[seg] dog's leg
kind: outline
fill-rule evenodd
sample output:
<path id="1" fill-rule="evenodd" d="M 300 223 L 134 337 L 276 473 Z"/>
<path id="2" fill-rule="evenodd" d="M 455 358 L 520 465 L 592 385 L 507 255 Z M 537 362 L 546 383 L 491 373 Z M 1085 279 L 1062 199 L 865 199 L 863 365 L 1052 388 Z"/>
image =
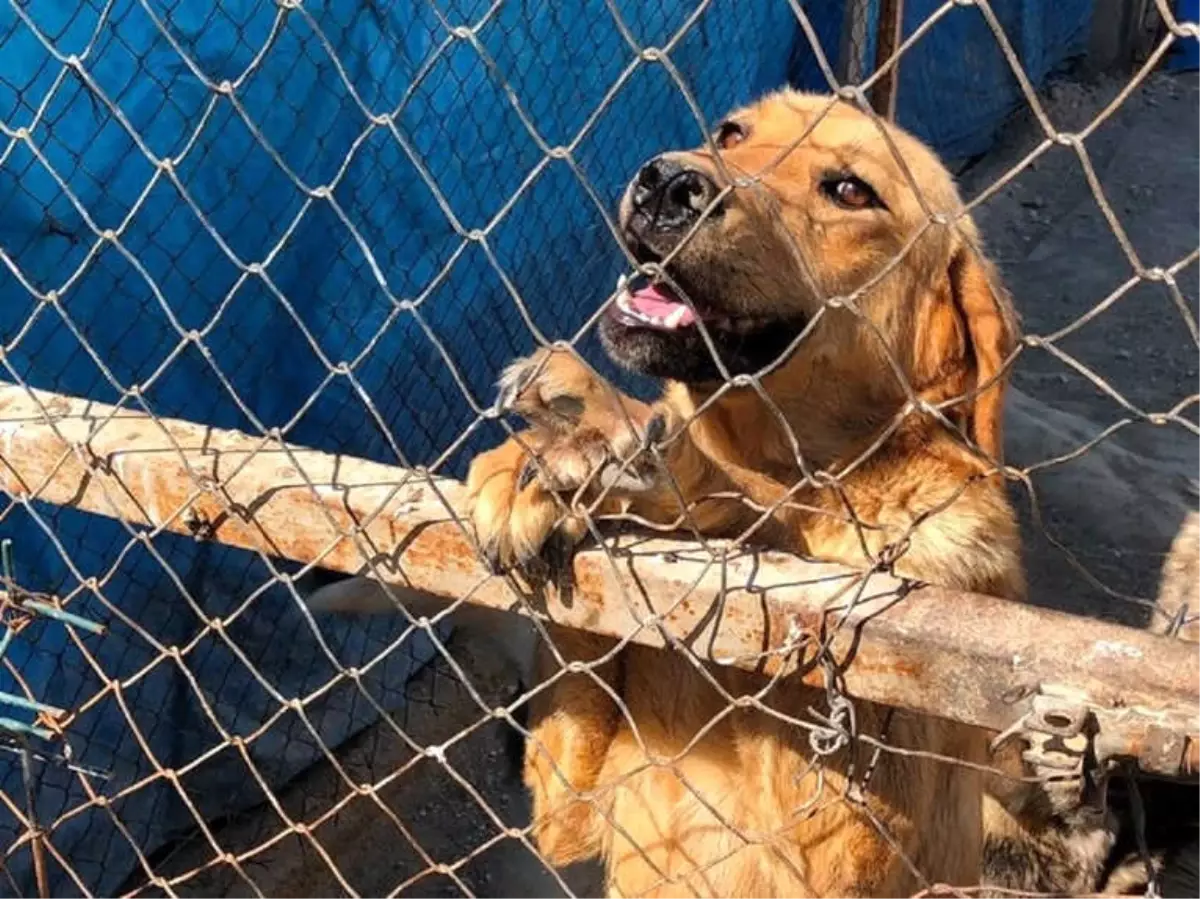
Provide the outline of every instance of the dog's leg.
<path id="1" fill-rule="evenodd" d="M 623 721 L 617 701 L 621 690 L 621 658 L 611 653 L 616 642 L 590 633 L 550 626 L 551 646 L 541 645 L 538 655 L 538 684 L 553 679 L 551 687 L 537 691 L 530 704 L 531 730 L 525 749 L 524 780 L 532 795 L 533 836 L 541 852 L 551 864 L 562 866 L 593 857 L 603 850 L 608 832 L 606 813 L 612 806 L 612 795 L 599 780 L 612 742 Z"/>
<path id="2" fill-rule="evenodd" d="M 992 777 L 984 801 L 984 883 L 989 887 L 1064 895 L 1094 893 L 1099 887 L 1110 852 L 1118 837 L 1118 821 L 1106 804 L 1107 779 L 1091 765 L 1090 735 L 1083 729 L 1073 734 L 1049 734 L 1033 725 L 1018 730 L 994 756 L 993 763 L 1010 777 Z M 1016 778 L 1036 776 L 1041 782 L 1022 782 Z"/>
<path id="3" fill-rule="evenodd" d="M 709 451 L 723 458 L 719 466 L 703 451 L 667 400 L 651 406 L 620 394 L 567 351 L 552 351 L 512 364 L 501 381 L 501 406 L 522 415 L 533 427 L 472 461 L 467 483 L 478 540 L 499 568 L 546 560 L 548 547 L 558 556 L 587 532 L 587 516 L 626 513 L 655 523 L 686 528 L 689 520 L 705 535 L 718 535 L 758 520 L 762 508 L 785 498 L 786 487 L 765 476 L 730 464 L 721 448 L 735 436 L 708 429 Z M 540 679 L 534 681 L 531 737 L 526 746 L 525 780 L 533 795 L 536 844 L 551 863 L 562 865 L 596 855 L 611 841 L 612 830 L 603 812 L 612 806 L 611 785 L 599 782 L 613 740 L 622 727 L 621 658 L 608 658 L 613 641 L 563 629 L 554 631 L 554 647 L 542 647 Z M 793 513 L 782 506 L 770 519 L 778 525 Z M 692 425 L 715 430 L 719 425 L 703 420 Z M 547 678 L 555 678 L 550 689 L 536 689 Z M 739 501 L 746 494 L 757 507 Z"/>
<path id="4" fill-rule="evenodd" d="M 572 545 L 587 533 L 586 515 L 622 511 L 656 486 L 657 460 L 645 449 L 663 434 L 652 407 L 619 394 L 567 351 L 543 352 L 509 366 L 501 382 L 501 405 L 524 417 L 533 428 L 474 459 L 467 480 L 473 522 L 481 544 L 497 568 L 519 565 L 536 574 L 536 561 L 563 565 Z M 594 856 L 603 849 L 605 798 L 592 794 L 619 725 L 620 659 L 612 655 L 613 640 L 550 625 L 551 645 L 540 646 L 530 705 L 531 728 L 525 749 L 524 779 L 532 794 L 535 843 L 548 862 L 560 866 Z M 593 496 L 606 490 L 609 497 L 585 512 L 571 502 L 573 497 Z"/>

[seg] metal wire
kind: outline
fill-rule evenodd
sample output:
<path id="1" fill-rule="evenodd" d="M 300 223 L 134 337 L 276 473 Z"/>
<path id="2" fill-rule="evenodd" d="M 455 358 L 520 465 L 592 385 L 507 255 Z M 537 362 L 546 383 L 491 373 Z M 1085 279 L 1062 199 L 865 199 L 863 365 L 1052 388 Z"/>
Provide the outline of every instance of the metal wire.
<path id="1" fill-rule="evenodd" d="M 499 435 L 525 439 L 482 390 L 503 360 L 532 345 L 585 352 L 604 307 L 574 309 L 551 326 L 516 268 L 512 218 L 550 200 L 545 185 L 564 171 L 586 202 L 592 230 L 627 270 L 665 277 L 678 248 L 654 265 L 641 264 L 626 249 L 590 157 L 616 98 L 640 77 L 661 76 L 713 150 L 707 104 L 674 57 L 704 26 L 712 0 L 702 0 L 650 42 L 610 0 L 604 11 L 625 48 L 597 105 L 567 114 L 538 108 L 494 39 L 512 5 L 496 0 L 464 14 L 433 2 L 421 23 L 428 46 L 402 93 L 392 95 L 339 51 L 341 22 L 300 3 L 281 0 L 263 27 L 245 27 L 242 65 L 202 58 L 197 37 L 213 20 L 185 24 L 174 9 L 139 0 L 135 5 L 202 99 L 157 96 L 157 115 L 174 115 L 185 101 L 197 112 L 168 147 L 139 131 L 128 113 L 132 100 L 105 56 L 114 45 L 141 59 L 119 28 L 118 3 L 94 4 L 85 36 L 51 33 L 30 4 L 8 0 L 12 31 L 43 53 L 50 79 L 43 96 L 0 122 L 0 171 L 36 165 L 57 188 L 41 224 L 69 244 L 59 263 L 33 271 L 16 243 L 0 242 L 0 263 L 30 311 L 0 347 L 4 379 L 28 391 L 52 431 L 59 421 L 29 360 L 53 340 L 67 341 L 89 372 L 48 386 L 111 405 L 97 432 L 128 411 L 147 416 L 178 460 L 188 460 L 158 396 L 186 369 L 205 378 L 206 423 L 251 433 L 257 450 L 213 479 L 193 472 L 182 506 L 144 510 L 151 529 L 121 518 L 108 548 L 74 546 L 75 512 L 47 503 L 41 495 L 63 465 L 95 465 L 87 447 L 69 441 L 44 483 L 29 483 L 0 510 L 0 522 L 39 535 L 62 586 L 34 595 L 6 565 L 2 661 L 21 691 L 0 693 L 0 701 L 41 717 L 0 724 L 4 745 L 20 761 L 23 795 L 0 789 L 0 806 L 15 824 L 2 861 L 13 894 L 23 891 L 8 869 L 29 852 L 42 896 L 52 869 L 61 888 L 92 896 L 107 869 L 74 834 L 83 821 L 111 828 L 132 861 L 118 888 L 130 895 L 182 895 L 239 889 L 263 896 L 295 888 L 297 870 L 346 896 L 373 892 L 472 895 L 500 890 L 508 851 L 563 894 L 580 888 L 543 858 L 525 811 L 508 807 L 494 739 L 498 727 L 519 733 L 576 798 L 606 809 L 621 782 L 578 793 L 520 718 L 523 708 L 571 676 L 584 676 L 606 695 L 647 760 L 626 779 L 669 768 L 695 804 L 732 833 L 729 852 L 686 873 L 657 870 L 661 884 L 689 885 L 748 847 L 771 846 L 798 822 L 841 803 L 867 819 L 911 871 L 924 896 L 977 888 L 934 885 L 864 796 L 881 760 L 919 757 L 971 769 L 980 765 L 890 741 L 891 711 L 878 732 L 860 729 L 859 705 L 842 684 L 833 641 L 865 597 L 866 577 L 848 586 L 819 632 L 796 625 L 783 648 L 728 664 L 771 663 L 757 689 L 742 692 L 663 622 L 695 595 L 621 597 L 636 626 L 589 660 L 578 659 L 539 613 L 537 590 L 513 573 L 509 583 L 555 663 L 539 683 L 480 683 L 480 658 L 446 636 L 471 593 L 430 619 L 403 610 L 388 626 L 331 635 L 305 607 L 302 590 L 336 546 L 350 540 L 380 580 L 394 574 L 367 535 L 389 502 L 412 487 L 440 496 L 442 478 Z M 1192 345 L 1200 346 L 1194 301 L 1180 286 L 1200 257 L 1194 248 L 1166 266 L 1146 262 L 1114 208 L 1089 141 L 1149 78 L 1174 45 L 1199 33 L 1158 1 L 1165 34 L 1149 58 L 1091 121 L 1073 133 L 1056 126 L 991 2 L 948 2 L 883 40 L 867 33 L 864 4 L 852 4 L 846 45 L 832 62 L 801 2 L 778 0 L 791 13 L 831 97 L 826 109 L 760 172 L 724 171 L 728 185 L 701 215 L 693 234 L 735 189 L 772 201 L 766 180 L 840 101 L 854 104 L 872 120 L 929 221 L 874 278 L 846 296 L 828 296 L 782 361 L 834 310 L 847 311 L 873 330 L 859 302 L 907 257 L 928 228 L 950 228 L 969 241 L 963 222 L 1058 147 L 1070 153 L 1132 274 L 1082 315 L 1046 333 L 1028 335 L 1004 363 L 1004 377 L 1031 355 L 1083 379 L 1110 400 L 1121 417 L 1071 450 L 1019 467 L 988 458 L 986 475 L 1001 474 L 1027 491 L 1034 523 L 1089 584 L 1142 616 L 1164 614 L 1149 596 L 1112 586 L 1042 520 L 1036 482 L 1044 472 L 1070 464 L 1138 422 L 1200 434 L 1194 417 L 1200 394 L 1166 397 L 1158 409 L 1134 400 L 1069 349 L 1070 338 L 1116 309 L 1139 285 L 1161 286 Z M 983 19 L 1041 136 L 1035 147 L 969 199 L 957 220 L 936 215 L 875 108 L 894 109 L 900 61 L 940 20 L 969 12 Z M 226 491 L 254 456 L 273 454 L 315 499 L 328 488 L 310 477 L 294 446 L 325 428 L 346 446 L 408 470 L 349 531 L 326 510 L 333 537 L 297 567 L 265 552 L 237 553 L 211 544 L 212 514 L 255 521 Z M 946 510 L 968 483 L 878 551 L 872 523 L 860 520 L 841 484 L 915 413 L 931 416 L 984 456 L 947 414 L 990 384 L 936 407 L 921 401 L 878 329 L 878 347 L 907 402 L 859 457 L 830 472 L 811 461 L 764 382 L 781 360 L 749 375 L 729 372 L 703 318 L 697 324 L 724 384 L 644 454 L 660 453 L 732 390 L 753 390 L 785 433 L 799 478 L 767 496 L 720 494 L 745 506 L 747 526 L 730 541 L 714 542 L 686 503 L 675 522 L 633 524 L 693 534 L 708 570 L 722 570 L 777 517 L 802 508 L 807 488 L 832 488 L 841 500 L 835 519 L 851 525 L 875 572 L 890 572 L 917 529 Z M 733 717 L 749 711 L 800 734 L 811 750 L 812 796 L 778 828 L 765 832 L 732 820 L 686 776 L 682 762 Z M 435 159 L 419 132 L 432 112 L 419 89 L 469 55 L 505 104 L 510 133 L 483 139 L 520 164 L 498 208 L 465 207 L 446 187 L 451 146 Z M 694 681 L 720 698 L 724 708 L 668 757 L 656 756 L 605 667 L 649 634 L 684 662 Z M 354 139 L 335 149 L 312 121 L 310 156 L 291 153 L 275 114 L 298 122 L 308 113 L 279 96 L 265 118 L 256 79 L 299 35 L 300 53 L 318 53 L 340 115 L 354 116 Z M 198 175 L 214 129 L 237 129 L 294 197 L 264 238 L 249 219 L 238 230 L 217 227 L 215 208 L 242 185 L 204 185 Z M 70 94 L 105 122 L 105 139 L 123 141 L 144 183 L 127 209 L 99 208 L 81 195 L 71 155 L 52 134 L 66 116 L 54 98 Z M 442 216 L 419 273 L 398 273 L 394 249 L 380 247 L 379 229 L 394 226 L 364 187 L 372 166 L 403 166 Z M 275 263 L 298 245 L 313 247 L 314 226 L 338 245 L 334 254 L 379 306 L 322 322 L 305 304 L 305 285 L 280 279 Z M 492 279 L 509 310 L 496 359 L 465 359 L 446 338 L 445 294 L 462 272 Z M 180 311 L 179 291 L 199 291 L 200 275 L 186 270 L 184 249 L 148 244 L 134 223 L 162 212 L 164 195 L 195 222 L 230 275 L 201 315 Z M 141 314 L 155 322 L 160 344 L 136 361 L 121 329 L 106 334 L 70 298 L 101 267 L 150 298 Z M 283 690 L 242 640 L 268 603 L 295 622 L 277 642 L 304 641 L 312 671 L 297 691 Z M 269 319 L 307 371 L 276 357 L 258 370 L 303 385 L 307 398 L 286 408 L 251 394 L 242 366 L 255 355 L 255 328 Z M 407 393 L 379 388 L 401 377 L 378 356 L 395 330 L 403 328 L 446 416 L 431 422 Z M 53 655 L 89 685 L 58 709 L 21 679 L 39 653 Z M 582 517 L 597 538 L 609 517 L 599 512 L 610 491 L 587 484 L 559 496 L 561 522 Z M 820 677 L 824 708 L 791 715 L 772 701 L 795 670 Z M 350 814 L 363 815 L 395 858 L 384 870 L 336 829 Z M 185 823 L 151 846 L 140 835 L 160 804 Z M 169 729 L 180 720 L 209 747 L 189 759 L 174 754 Z M 214 656 L 245 675 L 237 697 L 209 684 Z M 142 583 L 169 585 L 168 614 L 129 602 Z M 826 759 L 852 756 L 847 790 L 836 794 L 825 779 Z M 439 814 L 472 822 L 449 837 L 454 822 L 415 819 L 409 804 L 419 795 Z M 175 253 L 177 278 L 158 278 L 148 259 Z M 262 711 L 253 727 L 230 726 L 242 701 Z M 447 516 L 484 557 L 470 524 L 446 501 Z M 454 794 L 453 807 L 421 794 L 425 779 Z M 186 714 L 154 707 L 162 680 Z M 126 723 L 116 738 L 97 723 L 106 708 Z M 115 671 L 97 641 L 127 645 Z M 184 521 L 202 550 L 170 543 Z M 814 270 L 800 246 L 791 246 L 800 273 Z M 129 501 L 98 482 L 112 510 Z M 19 662 L 6 655 L 11 640 L 30 646 Z M 889 4 L 889 29 L 904 18 L 903 4 Z M 348 665 L 345 642 L 370 644 Z M 215 793 L 192 786 L 217 769 Z M 342 328 L 356 336 L 331 347 L 328 333 Z M 329 719 L 348 720 L 331 746 Z M 404 691 L 411 677 L 428 688 L 424 696 Z M 83 173 L 96 184 L 122 173 Z M 622 473 L 645 460 L 621 459 Z M 621 561 L 600 541 L 615 571 Z"/>

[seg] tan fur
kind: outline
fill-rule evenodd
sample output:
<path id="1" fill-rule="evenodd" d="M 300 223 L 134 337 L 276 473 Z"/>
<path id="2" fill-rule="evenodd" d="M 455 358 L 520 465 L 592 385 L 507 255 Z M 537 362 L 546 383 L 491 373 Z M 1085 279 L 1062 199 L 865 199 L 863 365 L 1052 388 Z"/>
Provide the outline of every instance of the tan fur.
<path id="1" fill-rule="evenodd" d="M 1024 595 L 1016 522 L 996 467 L 1002 450 L 1003 364 L 1017 340 L 1015 315 L 946 171 L 917 140 L 842 103 L 785 90 L 735 115 L 751 127 L 749 138 L 714 159 L 707 149 L 679 155 L 717 179 L 759 177 L 734 191 L 719 226 L 699 230 L 679 255 L 728 263 L 740 313 L 749 316 L 788 306 L 815 317 L 825 297 L 847 296 L 876 279 L 849 307 L 828 308 L 792 356 L 761 380 L 770 404 L 749 387 L 730 389 L 700 412 L 712 390 L 670 382 L 653 405 L 619 395 L 568 351 L 544 352 L 511 370 L 516 409 L 535 427 L 474 461 L 468 479 L 479 537 L 506 564 L 535 554 L 556 526 L 580 537 L 585 507 L 595 516 L 622 513 L 715 536 L 741 536 L 777 503 L 751 540 L 865 569 L 892 553 L 897 573 L 936 584 L 1016 599 Z M 775 684 L 761 699 L 776 715 L 751 707 L 729 713 L 730 699 L 762 691 L 765 682 L 746 671 L 711 668 L 712 685 L 684 655 L 630 646 L 599 669 L 560 678 L 536 697 L 526 763 L 539 848 L 554 865 L 602 854 L 612 895 L 702 896 L 909 895 L 921 886 L 895 846 L 932 882 L 979 883 L 985 815 L 1021 834 L 1020 802 L 1005 810 L 983 795 L 989 784 L 970 768 L 884 752 L 858 798 L 871 753 L 864 743 L 826 759 L 815 759 L 806 730 L 786 721 L 824 707 L 824 694 L 792 683 Z M 989 733 L 856 701 L 857 730 L 898 745 L 987 764 Z M 850 164 L 884 195 L 890 215 L 855 217 L 815 197 L 820 172 Z M 559 501 L 597 471 L 613 471 L 612 459 L 630 461 L 638 487 L 581 491 L 585 505 L 564 516 Z M 553 636 L 567 659 L 593 661 L 612 647 L 599 638 L 562 631 Z M 642 435 L 656 415 L 666 419 L 665 478 L 639 449 Z M 894 364 L 925 408 L 912 410 L 876 450 L 859 459 L 904 409 L 908 396 Z M 802 486 L 796 449 L 809 469 L 836 476 L 837 486 Z M 520 486 L 528 457 L 523 444 L 539 453 L 539 476 Z M 538 668 L 543 679 L 559 671 L 545 648 Z M 950 428 L 929 411 L 941 403 Z M 809 137 L 779 158 L 811 126 Z"/>
<path id="2" fill-rule="evenodd" d="M 1192 642 L 1200 642 L 1200 513 L 1192 509 L 1185 518 L 1169 551 L 1162 570 L 1157 601 L 1162 614 L 1153 618 L 1152 629 L 1165 634 L 1178 624 L 1177 636 Z"/>

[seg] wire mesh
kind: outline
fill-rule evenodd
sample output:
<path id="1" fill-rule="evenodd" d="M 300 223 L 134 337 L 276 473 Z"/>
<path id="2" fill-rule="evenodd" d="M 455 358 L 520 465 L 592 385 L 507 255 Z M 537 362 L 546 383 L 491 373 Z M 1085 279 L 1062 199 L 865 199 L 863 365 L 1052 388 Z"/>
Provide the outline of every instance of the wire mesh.
<path id="1" fill-rule="evenodd" d="M 561 6 L 506 2 L 384 6 L 102 3 L 40 7 L 10 0 L 0 21 L 0 182 L 12 213 L 0 245 L 5 306 L 0 312 L 0 364 L 9 383 L 92 399 L 114 410 L 148 415 L 179 459 L 186 454 L 162 419 L 175 417 L 250 434 L 265 453 L 284 453 L 315 497 L 322 488 L 291 455 L 298 444 L 405 467 L 416 484 L 462 475 L 473 456 L 519 431 L 491 393 L 505 364 L 541 345 L 578 353 L 620 389 L 649 398 L 654 385 L 619 372 L 597 349 L 598 310 L 617 301 L 610 283 L 642 266 L 624 250 L 611 202 L 650 154 L 709 142 L 724 111 L 790 79 L 854 104 L 886 135 L 878 109 L 913 127 L 952 160 L 973 158 L 1019 105 L 1035 138 L 1000 167 L 966 168 L 967 209 L 988 231 L 988 206 L 1013 192 L 1044 205 L 1053 192 L 1036 174 L 1066 153 L 1128 275 L 1098 286 L 1084 315 L 1021 308 L 1029 334 L 1004 363 L 1018 387 L 1075 409 L 1101 395 L 1118 417 L 998 470 L 1013 483 L 1029 527 L 1044 536 L 1047 586 L 1070 609 L 1172 632 L 1194 626 L 1195 606 L 1160 612 L 1147 561 L 1097 550 L 1039 503 L 1038 485 L 1145 424 L 1196 436 L 1196 221 L 1175 223 L 1152 250 L 1131 239 L 1124 210 L 1106 176 L 1104 129 L 1136 94 L 1153 90 L 1157 64 L 1198 29 L 1157 4 L 1165 26 L 1157 47 L 1105 104 L 1068 126 L 1052 117 L 1038 88 L 1087 20 L 1065 10 L 1036 29 L 1008 3 L 754 3 L 731 15 L 714 2 Z M 532 739 L 522 711 L 574 677 L 599 690 L 643 749 L 642 722 L 605 672 L 636 637 L 601 644 L 539 622 L 553 664 L 534 683 L 498 663 L 479 632 L 399 617 L 314 619 L 302 606 L 330 547 L 298 561 L 214 543 L 199 500 L 222 491 L 197 476 L 181 508 L 152 510 L 148 521 L 185 520 L 194 538 L 98 518 L 39 498 L 39 484 L 8 500 L 0 519 L 17 538 L 5 609 L 3 694 L 31 711 L 4 740 L 15 761 L 0 783 L 6 893 L 159 895 L 595 893 L 604 874 L 559 871 L 546 856 L 523 794 L 514 789 L 521 736 L 554 765 L 555 752 Z M 661 870 L 643 886 L 697 892 L 728 859 L 783 840 L 796 824 L 844 806 L 870 822 L 924 892 L 943 888 L 924 872 L 929 857 L 872 803 L 874 774 L 923 749 L 895 744 L 890 711 L 877 713 L 845 691 L 824 636 L 799 628 L 782 655 L 804 652 L 822 687 L 803 711 L 781 699 L 784 667 L 756 682 L 714 667 L 660 623 L 688 594 L 652 601 L 639 629 L 660 631 L 681 680 L 720 698 L 723 710 L 671 750 L 588 797 L 620 845 L 656 864 L 612 808 L 612 792 L 653 770 L 670 769 L 704 824 L 725 830 L 723 850 L 684 870 Z M 805 742 L 813 764 L 794 775 L 807 799 L 779 824 L 746 823 L 690 779 L 684 762 L 736 718 L 753 712 Z M 734 376 L 715 354 L 724 382 L 707 404 L 738 390 L 758 395 L 797 448 L 792 480 L 773 496 L 738 497 L 750 512 L 731 544 L 716 543 L 686 507 L 668 525 L 691 533 L 711 566 L 763 540 L 812 486 L 837 486 L 838 478 L 806 459 L 762 372 Z M 1154 329 L 1189 359 L 1184 377 L 1147 378 L 1120 348 L 1099 357 L 1078 335 L 1109 322 L 1153 290 Z M 953 26 L 962 28 L 961 116 L 929 121 L 906 98 L 947 89 L 924 45 Z M 558 510 L 600 536 L 600 504 L 577 483 Z M 881 441 L 917 407 L 952 426 L 953 406 L 924 407 L 906 382 L 907 403 Z M 845 791 L 825 784 L 825 759 L 854 757 Z M 891 572 L 909 534 L 872 555 L 875 571 Z M 854 311 L 872 282 L 821 306 Z M 670 447 L 686 426 L 681 424 L 622 468 Z M 1021 241 L 1046 228 L 1033 204 Z M 750 173 L 741 189 L 761 188 L 765 173 Z M 986 106 L 990 129 L 969 118 Z"/>

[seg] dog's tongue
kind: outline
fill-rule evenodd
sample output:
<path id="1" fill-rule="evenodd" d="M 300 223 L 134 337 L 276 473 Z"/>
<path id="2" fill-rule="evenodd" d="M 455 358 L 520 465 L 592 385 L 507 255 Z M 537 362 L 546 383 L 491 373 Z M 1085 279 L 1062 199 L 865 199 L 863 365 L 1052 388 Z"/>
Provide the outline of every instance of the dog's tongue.
<path id="1" fill-rule="evenodd" d="M 630 303 L 636 310 L 644 315 L 670 323 L 672 327 L 680 327 L 695 324 L 695 316 L 690 307 L 674 298 L 660 286 L 651 284 L 637 290 L 630 295 Z"/>

